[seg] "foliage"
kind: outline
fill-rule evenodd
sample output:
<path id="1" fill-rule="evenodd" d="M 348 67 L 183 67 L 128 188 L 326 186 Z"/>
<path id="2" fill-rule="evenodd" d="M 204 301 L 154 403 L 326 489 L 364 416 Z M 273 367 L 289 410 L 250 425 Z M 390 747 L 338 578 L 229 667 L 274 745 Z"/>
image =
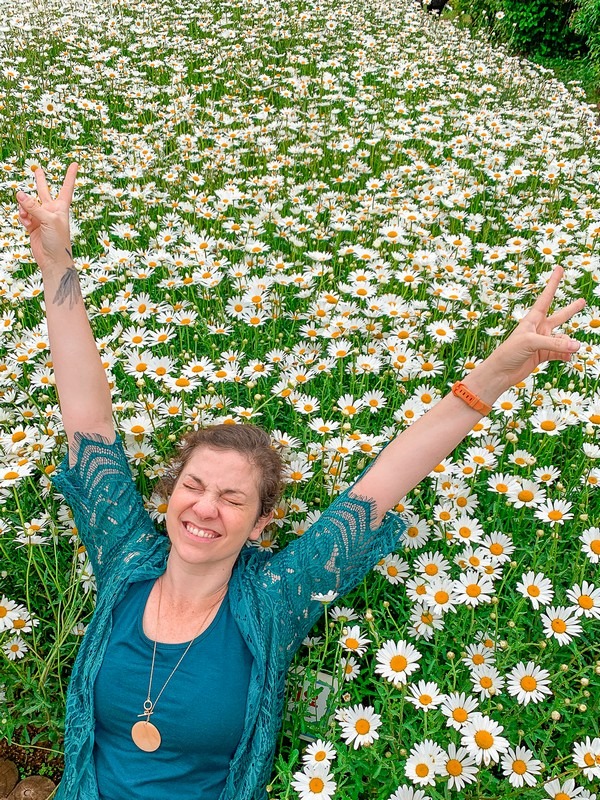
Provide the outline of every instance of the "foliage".
<path id="1" fill-rule="evenodd" d="M 289 484 L 274 525 L 258 546 L 275 551 L 295 539 L 394 434 L 406 428 L 509 331 L 557 263 L 566 269 L 560 303 L 583 295 L 589 303 L 567 329 L 585 345 L 569 364 L 547 366 L 500 400 L 457 450 L 399 505 L 410 521 L 406 539 L 350 596 L 326 603 L 326 614 L 297 656 L 289 687 L 290 713 L 281 737 L 271 786 L 274 798 L 291 798 L 311 756 L 305 738 L 325 737 L 336 757 L 330 765 L 339 798 L 387 797 L 408 782 L 436 800 L 450 796 L 540 799 L 553 783 L 577 782 L 571 794 L 589 799 L 596 769 L 575 756 L 576 745 L 599 738 L 600 673 L 598 609 L 600 369 L 600 133 L 578 90 L 569 91 L 546 71 L 420 10 L 414 1 L 364 3 L 315 0 L 300 3 L 170 0 L 47 0 L 28 9 L 0 0 L 0 98 L 6 135 L 0 141 L 0 553 L 0 736 L 36 747 L 60 747 L 68 672 L 94 604 L 94 578 L 68 509 L 49 481 L 66 451 L 46 334 L 40 278 L 15 212 L 15 188 L 33 189 L 32 171 L 41 163 L 55 187 L 71 158 L 82 163 L 73 213 L 74 250 L 81 284 L 113 394 L 114 417 L 147 507 L 159 527 L 164 521 L 164 500 L 153 493 L 168 451 L 182 430 L 221 421 L 255 421 L 270 429 L 290 468 Z M 530 787 L 508 779 L 499 761 L 478 765 L 476 781 L 458 790 L 439 751 L 429 783 L 409 768 L 410 753 L 430 739 L 447 755 L 464 736 L 418 684 L 429 682 L 431 695 L 464 692 L 499 726 L 511 747 L 526 747 L 537 763 Z M 461 577 L 486 585 L 486 602 L 437 613 L 431 585 L 437 571 L 455 599 Z M 549 673 L 550 693 L 526 704 L 507 689 L 508 676 L 530 660 Z M 383 677 L 384 645 L 407 640 L 420 654 L 418 670 L 405 681 Z M 348 715 L 361 704 L 380 719 L 373 742 L 348 743 Z M 553 600 L 536 608 L 520 584 L 529 570 L 550 584 Z M 557 607 L 573 616 L 569 641 L 558 641 Z M 337 677 L 321 717 L 312 714 L 328 675 Z M 478 681 L 475 666 L 494 666 L 494 690 Z"/>
<path id="2" fill-rule="evenodd" d="M 590 60 L 594 66 L 597 73 L 597 79 L 600 84 L 600 0 L 578 0 L 577 8 L 572 18 L 571 23 L 573 30 L 585 39 L 588 50 Z"/>
<path id="3" fill-rule="evenodd" d="M 576 4 L 571 0 L 517 0 L 502 0 L 502 10 L 504 14 L 502 25 L 507 40 L 512 48 L 525 55 L 537 54 L 546 57 L 571 56 L 580 52 L 583 42 L 569 27 L 569 21 Z"/>

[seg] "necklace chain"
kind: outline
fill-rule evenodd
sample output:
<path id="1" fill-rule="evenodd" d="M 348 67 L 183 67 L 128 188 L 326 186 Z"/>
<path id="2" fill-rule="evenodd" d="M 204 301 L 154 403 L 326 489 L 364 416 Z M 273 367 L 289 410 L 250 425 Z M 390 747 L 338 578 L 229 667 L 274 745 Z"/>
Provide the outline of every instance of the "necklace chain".
<path id="1" fill-rule="evenodd" d="M 205 624 L 209 616 L 216 606 L 223 598 L 227 585 L 226 583 L 221 591 L 216 601 L 209 607 L 208 611 L 202 620 L 202 624 L 198 632 L 189 643 L 165 682 L 153 703 L 151 700 L 151 694 L 157 645 L 157 637 L 154 641 L 152 661 L 149 681 L 147 698 L 144 704 L 144 712 L 141 716 L 147 716 L 148 721 L 165 689 L 191 647 L 202 632 Z M 161 575 L 159 587 L 159 597 L 157 614 L 156 635 L 158 632 L 162 595 L 162 577 Z"/>

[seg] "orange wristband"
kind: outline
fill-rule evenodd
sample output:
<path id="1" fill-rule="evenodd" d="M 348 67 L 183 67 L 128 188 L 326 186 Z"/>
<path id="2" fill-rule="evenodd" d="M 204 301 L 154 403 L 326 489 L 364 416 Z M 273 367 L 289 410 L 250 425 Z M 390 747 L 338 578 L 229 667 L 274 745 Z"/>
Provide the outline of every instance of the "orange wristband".
<path id="1" fill-rule="evenodd" d="M 492 407 L 483 401 L 466 387 L 462 382 L 458 381 L 453 385 L 451 390 L 454 395 L 459 398 L 476 411 L 486 417 L 491 411 Z"/>

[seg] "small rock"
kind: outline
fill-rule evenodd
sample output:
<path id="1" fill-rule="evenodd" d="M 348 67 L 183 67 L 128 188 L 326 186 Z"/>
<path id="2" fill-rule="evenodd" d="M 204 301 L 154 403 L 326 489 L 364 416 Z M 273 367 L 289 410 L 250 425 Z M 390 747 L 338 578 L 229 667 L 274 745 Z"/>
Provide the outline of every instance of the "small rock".
<path id="1" fill-rule="evenodd" d="M 7 759 L 0 759 L 0 798 L 8 796 L 16 786 L 19 780 L 19 774 L 15 763 Z"/>
<path id="2" fill-rule="evenodd" d="M 47 800 L 56 787 L 53 781 L 48 778 L 40 776 L 33 776 L 24 779 L 15 787 L 6 800 Z"/>

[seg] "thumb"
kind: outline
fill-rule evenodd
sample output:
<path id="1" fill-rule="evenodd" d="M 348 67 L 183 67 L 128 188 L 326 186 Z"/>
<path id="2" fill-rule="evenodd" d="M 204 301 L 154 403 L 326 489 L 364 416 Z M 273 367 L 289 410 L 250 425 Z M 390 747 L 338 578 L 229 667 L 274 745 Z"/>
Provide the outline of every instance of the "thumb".
<path id="1" fill-rule="evenodd" d="M 20 207 L 33 219 L 42 222 L 46 220 L 46 213 L 41 204 L 37 202 L 34 198 L 21 191 L 19 191 L 16 196 Z"/>

